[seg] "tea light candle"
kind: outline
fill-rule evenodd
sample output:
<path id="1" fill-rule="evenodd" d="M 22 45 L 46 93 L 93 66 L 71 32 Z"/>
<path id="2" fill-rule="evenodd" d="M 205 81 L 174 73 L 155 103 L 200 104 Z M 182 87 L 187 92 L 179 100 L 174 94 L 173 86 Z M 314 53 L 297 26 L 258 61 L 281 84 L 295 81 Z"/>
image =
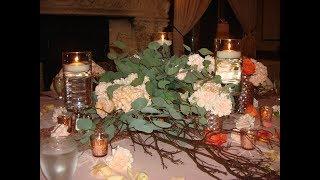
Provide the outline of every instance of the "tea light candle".
<path id="1" fill-rule="evenodd" d="M 251 131 L 241 130 L 240 137 L 241 135 L 241 146 L 243 149 L 250 150 L 254 149 L 255 137 L 254 133 Z"/>
<path id="2" fill-rule="evenodd" d="M 231 45 L 232 44 L 228 43 L 228 48 L 227 50 L 217 51 L 217 57 L 223 59 L 233 59 L 240 58 L 241 56 L 241 52 L 239 51 L 231 50 Z"/>
<path id="3" fill-rule="evenodd" d="M 107 155 L 108 151 L 108 141 L 106 136 L 102 133 L 97 133 L 90 136 L 91 143 L 91 147 L 93 156 L 98 157 L 102 157 Z"/>
<path id="4" fill-rule="evenodd" d="M 260 115 L 262 126 L 267 127 L 267 128 L 272 126 L 272 115 L 273 111 L 272 108 L 271 108 L 268 106 L 264 106 L 260 108 Z"/>
<path id="5" fill-rule="evenodd" d="M 77 62 L 79 61 L 79 57 L 77 55 L 74 60 L 76 62 L 74 62 L 70 64 L 65 64 L 64 66 L 64 70 L 66 71 L 75 73 L 84 72 L 88 71 L 90 69 L 90 65 L 89 64 L 85 64 L 81 62 Z"/>
<path id="6" fill-rule="evenodd" d="M 157 41 L 160 45 L 163 45 L 164 43 L 169 46 L 173 43 L 171 42 L 173 41 L 164 39 L 164 34 L 162 34 L 161 37 L 161 39 Z"/>

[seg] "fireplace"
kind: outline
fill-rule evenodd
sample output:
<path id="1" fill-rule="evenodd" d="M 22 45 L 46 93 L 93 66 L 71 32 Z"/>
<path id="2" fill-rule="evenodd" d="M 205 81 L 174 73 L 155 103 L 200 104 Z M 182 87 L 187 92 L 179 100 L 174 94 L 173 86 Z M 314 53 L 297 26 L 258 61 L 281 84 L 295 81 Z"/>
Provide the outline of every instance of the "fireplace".
<path id="1" fill-rule="evenodd" d="M 40 21 L 44 27 L 40 27 L 41 32 L 40 43 L 41 48 L 40 59 L 43 63 L 44 78 L 45 84 L 45 89 L 48 90 L 52 79 L 61 67 L 61 52 L 72 50 L 93 50 L 95 55 L 94 60 L 98 62 L 106 60 L 106 54 L 109 50 L 110 44 L 116 40 L 121 40 L 125 42 L 131 50 L 135 50 L 139 51 L 145 48 L 156 32 L 163 31 L 167 26 L 169 21 L 168 14 L 170 4 L 168 0 L 63 0 L 40 0 L 40 12 L 41 16 Z"/>

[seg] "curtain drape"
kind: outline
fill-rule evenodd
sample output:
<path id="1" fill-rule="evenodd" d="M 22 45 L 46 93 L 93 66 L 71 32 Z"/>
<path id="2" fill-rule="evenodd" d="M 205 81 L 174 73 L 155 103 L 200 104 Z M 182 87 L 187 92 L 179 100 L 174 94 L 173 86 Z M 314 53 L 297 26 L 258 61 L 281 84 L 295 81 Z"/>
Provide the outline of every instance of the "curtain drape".
<path id="1" fill-rule="evenodd" d="M 201 17 L 209 5 L 211 1 L 212 0 L 175 0 L 174 3 L 174 23 L 173 36 L 173 40 L 174 50 L 175 54 L 179 55 L 183 54 L 184 51 L 183 46 L 183 36 L 187 34 L 197 22 Z"/>
<path id="2" fill-rule="evenodd" d="M 257 23 L 257 0 L 228 0 L 229 3 L 234 12 L 242 27 L 245 33 L 241 43 L 242 49 L 242 54 L 251 57 L 255 58 L 256 56 L 256 43 L 254 35 Z"/>

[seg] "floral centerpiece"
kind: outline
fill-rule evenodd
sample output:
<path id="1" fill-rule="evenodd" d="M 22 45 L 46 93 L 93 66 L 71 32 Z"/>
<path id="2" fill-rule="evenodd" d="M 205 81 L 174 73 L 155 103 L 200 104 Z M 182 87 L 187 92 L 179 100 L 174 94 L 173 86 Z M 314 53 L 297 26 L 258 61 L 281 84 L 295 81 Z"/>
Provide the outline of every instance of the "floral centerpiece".
<path id="1" fill-rule="evenodd" d="M 183 151 L 188 154 L 196 164 L 198 168 L 213 177 L 217 177 L 215 173 L 220 172 L 215 166 L 203 164 L 202 156 L 214 160 L 226 167 L 227 171 L 233 175 L 241 178 L 252 177 L 259 177 L 272 178 L 278 175 L 273 171 L 261 166 L 261 164 L 246 158 L 239 159 L 219 146 L 226 141 L 220 139 L 212 141 L 219 143 L 209 143 L 204 139 L 203 132 L 209 122 L 205 116 L 208 112 L 218 117 L 229 116 L 234 107 L 234 100 L 229 91 L 233 84 L 221 85 L 221 77 L 214 74 L 215 66 L 215 59 L 211 56 L 212 52 L 205 48 L 200 49 L 198 54 L 192 54 L 190 48 L 184 45 L 189 54 L 180 56 L 170 56 L 168 45 L 151 42 L 145 50 L 138 54 L 131 55 L 124 52 L 119 54 L 114 52 L 108 53 L 108 58 L 115 61 L 117 72 L 108 71 L 101 76 L 92 96 L 93 106 L 86 110 L 85 114 L 90 114 L 92 118 L 78 118 L 77 127 L 82 135 L 79 142 L 88 143 L 90 135 L 95 131 L 103 129 L 111 142 L 121 134 L 126 134 L 134 144 L 142 145 L 147 154 L 152 154 L 148 149 L 154 149 L 159 154 L 162 166 L 166 169 L 164 158 L 176 164 L 183 163 L 173 155 Z M 119 49 L 125 49 L 126 45 L 118 41 L 114 43 Z M 163 142 L 176 150 L 167 150 L 160 147 Z M 252 76 L 253 80 L 256 84 L 260 75 Z M 252 74 L 261 72 L 256 70 Z M 224 152 L 222 157 L 220 151 Z M 253 175 L 256 171 L 260 172 Z"/>

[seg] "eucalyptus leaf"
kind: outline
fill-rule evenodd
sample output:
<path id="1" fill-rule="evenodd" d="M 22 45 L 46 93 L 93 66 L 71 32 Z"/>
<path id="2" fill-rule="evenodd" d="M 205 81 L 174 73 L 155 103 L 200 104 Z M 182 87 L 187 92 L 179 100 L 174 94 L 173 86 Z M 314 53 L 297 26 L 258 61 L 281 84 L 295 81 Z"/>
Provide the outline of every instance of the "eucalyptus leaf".
<path id="1" fill-rule="evenodd" d="M 171 124 L 164 121 L 156 120 L 151 121 L 157 126 L 163 128 L 168 128 L 172 126 Z"/>
<path id="2" fill-rule="evenodd" d="M 204 116 L 206 112 L 205 108 L 201 107 L 198 106 L 197 108 L 199 115 Z"/>
<path id="3" fill-rule="evenodd" d="M 166 72 L 168 75 L 173 75 L 177 73 L 180 69 L 180 67 L 178 66 L 174 67 L 172 67 L 167 69 Z"/>
<path id="4" fill-rule="evenodd" d="M 170 81 L 166 80 L 160 80 L 158 83 L 158 87 L 162 89 L 164 89 L 167 84 L 170 84 Z"/>
<path id="5" fill-rule="evenodd" d="M 175 119 L 180 120 L 178 119 L 183 119 L 183 117 L 180 112 L 178 112 L 173 108 L 168 108 L 168 110 L 171 116 Z"/>
<path id="6" fill-rule="evenodd" d="M 112 60 L 115 60 L 117 58 L 117 54 L 113 52 L 109 52 L 107 55 L 108 58 Z"/>
<path id="7" fill-rule="evenodd" d="M 149 50 L 150 49 L 157 50 L 160 46 L 160 44 L 158 42 L 154 41 L 152 43 L 151 41 L 148 45 Z"/>
<path id="8" fill-rule="evenodd" d="M 198 78 L 191 72 L 188 72 L 184 80 L 186 83 L 191 83 L 192 84 L 196 82 Z"/>
<path id="9" fill-rule="evenodd" d="M 192 106 L 191 108 L 191 112 L 193 112 L 195 114 L 199 114 L 198 109 L 196 106 Z"/>
<path id="10" fill-rule="evenodd" d="M 204 60 L 203 63 L 204 67 L 207 68 L 208 68 L 211 63 L 212 62 L 208 60 Z"/>
<path id="11" fill-rule="evenodd" d="M 144 125 L 140 125 L 133 127 L 137 130 L 140 131 L 147 133 L 151 133 L 153 130 L 152 126 L 151 126 L 148 124 L 142 124 Z"/>
<path id="12" fill-rule="evenodd" d="M 144 108 L 144 106 L 145 108 L 148 102 L 146 98 L 143 98 L 141 97 L 135 100 L 131 103 L 133 109 L 138 110 L 140 110 Z"/>
<path id="13" fill-rule="evenodd" d="M 191 52 L 191 48 L 188 46 L 184 44 L 183 43 L 183 47 L 188 51 Z"/>
<path id="14" fill-rule="evenodd" d="M 188 105 L 180 104 L 180 108 L 181 112 L 185 115 L 189 115 L 191 111 L 190 107 Z"/>
<path id="15" fill-rule="evenodd" d="M 77 128 L 81 130 L 87 130 L 91 129 L 92 125 L 92 121 L 91 119 L 83 118 L 79 118 L 77 121 Z"/>
<path id="16" fill-rule="evenodd" d="M 155 97 L 151 99 L 153 100 L 152 101 L 155 106 L 160 107 L 167 107 L 168 105 L 164 99 L 160 97 Z"/>
<path id="17" fill-rule="evenodd" d="M 123 41 L 118 41 L 118 40 L 113 43 L 116 47 L 117 47 L 121 49 L 125 49 L 126 47 L 125 43 L 121 42 Z"/>
<path id="18" fill-rule="evenodd" d="M 110 100 L 111 99 L 113 98 L 113 92 L 121 86 L 119 84 L 115 84 L 110 86 L 107 88 L 107 94 Z"/>
<path id="19" fill-rule="evenodd" d="M 198 50 L 201 54 L 205 56 L 208 55 L 213 54 L 213 52 L 212 52 L 206 48 L 200 48 L 202 49 Z"/>
<path id="20" fill-rule="evenodd" d="M 221 76 L 219 75 L 215 75 L 215 77 L 211 80 L 215 83 L 220 84 L 222 83 Z"/>
<path id="21" fill-rule="evenodd" d="M 115 126 L 112 124 L 108 126 L 105 126 L 105 133 L 108 134 L 108 140 L 110 140 L 114 137 L 116 130 Z"/>
<path id="22" fill-rule="evenodd" d="M 205 117 L 201 117 L 199 120 L 199 122 L 201 125 L 205 125 L 209 122 L 208 121 Z"/>
<path id="23" fill-rule="evenodd" d="M 141 112 L 144 113 L 157 114 L 162 113 L 160 111 L 152 107 L 145 107 L 141 109 Z"/>
<path id="24" fill-rule="evenodd" d="M 135 119 L 135 118 L 130 122 L 129 127 L 131 128 L 132 127 L 136 128 L 135 127 L 143 125 L 147 123 L 147 121 L 143 119 Z"/>

